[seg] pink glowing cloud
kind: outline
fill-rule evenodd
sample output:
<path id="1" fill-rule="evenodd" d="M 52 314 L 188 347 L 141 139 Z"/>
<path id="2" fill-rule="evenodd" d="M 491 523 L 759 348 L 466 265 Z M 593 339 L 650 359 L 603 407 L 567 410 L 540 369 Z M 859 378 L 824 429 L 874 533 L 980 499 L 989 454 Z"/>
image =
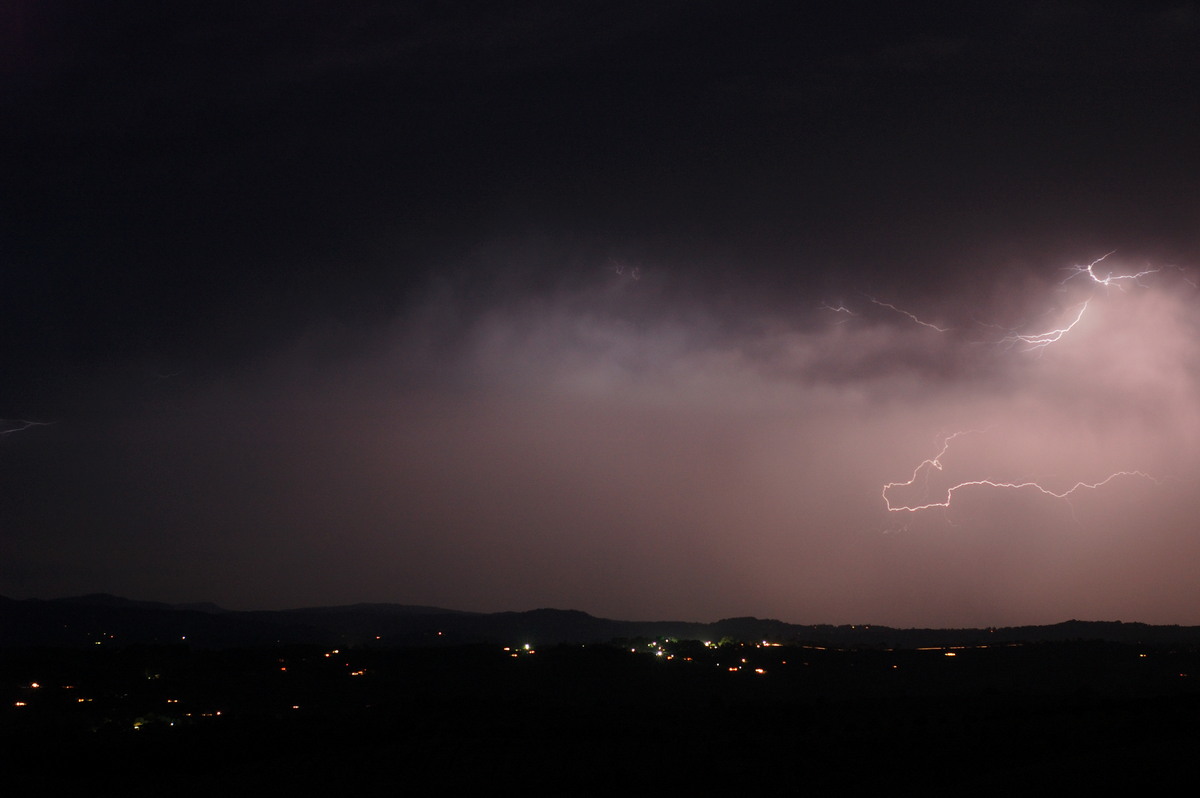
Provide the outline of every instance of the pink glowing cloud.
<path id="1" fill-rule="evenodd" d="M 237 561 L 268 561 L 262 583 L 229 585 L 224 602 L 252 606 L 395 600 L 485 610 L 561 605 L 613 617 L 712 618 L 747 613 L 797 621 L 945 625 L 1053 622 L 1072 617 L 1195 623 L 1200 590 L 1184 564 L 1200 557 L 1193 486 L 1200 472 L 1200 299 L 1182 275 L 1163 270 L 1119 291 L 1091 281 L 1032 281 L 1020 290 L 946 295 L 921 305 L 887 300 L 921 319 L 937 318 L 941 333 L 877 303 L 810 303 L 790 315 L 751 301 L 714 306 L 673 297 L 649 271 L 636 282 L 605 268 L 597 285 L 540 293 L 510 292 L 473 306 L 444 291 L 391 325 L 348 342 L 323 329 L 250 371 L 115 426 L 112 446 L 91 467 L 109 476 L 103 497 L 56 498 L 140 539 L 163 529 L 160 546 L 194 567 L 176 572 L 143 568 L 162 554 L 136 548 L 116 560 L 82 545 L 78 565 L 161 578 L 163 592 L 191 584 L 198 595 Z M 1034 347 L 1047 329 L 1065 333 Z"/>

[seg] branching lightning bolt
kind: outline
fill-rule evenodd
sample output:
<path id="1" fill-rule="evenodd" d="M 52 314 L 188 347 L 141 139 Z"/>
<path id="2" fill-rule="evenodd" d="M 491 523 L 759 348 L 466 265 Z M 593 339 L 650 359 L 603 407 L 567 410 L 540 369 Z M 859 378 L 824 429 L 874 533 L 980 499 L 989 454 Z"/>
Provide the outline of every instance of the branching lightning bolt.
<path id="1" fill-rule="evenodd" d="M 1142 285 L 1141 278 L 1163 271 L 1157 268 L 1147 269 L 1132 273 L 1119 273 L 1109 272 L 1102 276 L 1096 272 L 1096 267 L 1115 252 L 1115 249 L 1086 265 L 1070 267 L 1070 274 L 1062 280 L 1063 284 L 1080 275 L 1086 275 L 1095 284 L 1124 290 L 1128 283 Z M 983 326 L 1006 330 L 1011 333 L 997 342 L 1005 344 L 1025 344 L 1029 350 L 1041 349 L 1059 341 L 1079 323 L 1088 307 L 1090 299 L 1081 305 L 1074 319 L 1066 326 L 1040 333 L 1028 334 L 1016 334 L 1013 328 L 976 322 Z M 871 303 L 907 317 L 915 323 L 941 333 L 951 332 L 953 328 L 940 326 L 922 319 L 910 311 L 868 295 L 864 295 Z M 823 310 L 854 316 L 859 315 L 843 304 L 833 305 L 822 302 L 819 307 Z"/>
<path id="2" fill-rule="evenodd" d="M 1157 269 L 1148 269 L 1132 274 L 1116 274 L 1109 272 L 1104 278 L 1096 274 L 1095 267 L 1115 252 L 1114 250 L 1084 266 L 1075 266 L 1071 268 L 1071 273 L 1062 282 L 1064 283 L 1082 274 L 1086 274 L 1095 283 L 1106 286 L 1114 286 L 1123 289 L 1122 281 L 1131 281 L 1139 284 L 1140 278 L 1161 271 Z"/>
<path id="3" fill-rule="evenodd" d="M 42 422 L 20 419 L 0 419 L 0 435 L 7 435 L 26 430 L 36 426 L 48 426 L 53 422 Z"/>
<path id="4" fill-rule="evenodd" d="M 927 477 L 930 470 L 944 471 L 942 460 L 955 439 L 976 430 L 968 430 L 955 433 L 943 439 L 941 449 L 934 457 L 924 460 L 914 469 L 912 477 L 908 481 L 887 483 L 882 487 L 881 496 L 888 512 L 895 513 L 907 512 L 912 513 L 938 508 L 949 509 L 955 493 L 964 488 L 975 486 L 1018 490 L 1031 489 L 1047 496 L 1068 501 L 1077 491 L 1097 489 L 1121 477 L 1138 477 L 1158 483 L 1157 479 L 1143 471 L 1131 470 L 1115 472 L 1096 482 L 1079 481 L 1066 490 L 1055 491 L 1035 481 L 1013 482 L 1001 482 L 989 479 L 967 480 L 946 488 L 942 499 L 921 504 L 893 503 L 888 494 L 893 488 L 911 487 L 924 473 Z"/>
<path id="5" fill-rule="evenodd" d="M 1075 512 L 1071 501 L 1078 493 L 1099 489 L 1121 478 L 1137 478 L 1159 483 L 1158 479 L 1140 470 L 1116 471 L 1095 482 L 1079 481 L 1062 490 L 1056 490 L 1038 481 L 1003 481 L 989 478 L 965 480 L 938 490 L 938 496 L 931 498 L 929 480 L 931 474 L 945 471 L 943 462 L 955 440 L 966 434 L 984 430 L 963 430 L 942 438 L 936 455 L 918 463 L 908 480 L 884 483 L 880 494 L 888 513 L 914 515 L 923 511 L 938 509 L 949 510 L 958 491 L 971 487 L 1033 491 L 1047 497 L 1065 501 Z M 1081 323 L 1091 303 L 1089 298 L 1077 307 L 1069 321 L 1053 329 L 1030 333 L 1017 332 L 1019 328 L 980 324 L 985 327 L 993 327 L 1007 333 L 1001 338 L 988 337 L 992 343 L 1020 346 L 1026 351 L 1041 351 L 1061 341 Z M 1146 286 L 1142 279 L 1162 271 L 1155 267 L 1127 273 L 1098 271 L 1098 267 L 1115 252 L 1110 252 L 1085 265 L 1072 267 L 1062 284 L 1084 274 L 1094 286 L 1113 287 L 1123 291 L 1132 286 Z M 864 294 L 870 302 L 904 316 L 915 323 L 941 333 L 951 332 L 952 328 L 939 326 L 895 305 Z M 921 480 L 925 485 L 925 494 L 921 500 L 901 501 L 892 498 L 895 492 L 913 488 L 919 492 Z M 859 314 L 842 304 L 834 305 L 821 303 L 821 309 L 853 317 Z"/>
<path id="6" fill-rule="evenodd" d="M 1135 273 L 1121 274 L 1110 272 L 1102 277 L 1096 273 L 1095 267 L 1114 253 L 1110 252 L 1084 266 L 1072 267 L 1070 275 L 1062 281 L 1064 283 L 1073 278 L 1085 273 L 1094 283 L 1108 287 L 1112 286 L 1124 291 L 1124 282 L 1132 282 L 1140 285 L 1141 278 L 1159 272 L 1159 269 L 1147 269 Z M 1040 333 L 1024 335 L 1014 334 L 1003 339 L 1002 343 L 1014 344 L 1019 342 L 1027 345 L 1028 350 L 1039 350 L 1059 341 L 1079 323 L 1088 307 L 1090 299 L 1081 305 L 1074 319 L 1064 327 Z"/>

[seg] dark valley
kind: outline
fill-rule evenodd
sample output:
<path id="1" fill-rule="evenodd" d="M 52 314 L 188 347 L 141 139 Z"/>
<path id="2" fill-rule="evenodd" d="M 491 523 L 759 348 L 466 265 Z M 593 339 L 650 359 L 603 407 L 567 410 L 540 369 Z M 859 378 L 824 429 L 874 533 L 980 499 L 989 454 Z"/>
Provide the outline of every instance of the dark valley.
<path id="1" fill-rule="evenodd" d="M 1187 628 L 1075 623 L 1015 630 L 908 630 L 797 626 L 755 619 L 684 625 L 627 623 L 550 610 L 489 615 L 389 606 L 311 609 L 289 613 L 235 613 L 96 597 L 48 602 L 5 602 L 0 674 L 2 732 L 12 781 L 32 787 L 62 786 L 102 795 L 152 783 L 180 795 L 223 790 L 278 792 L 315 788 L 393 795 L 420 783 L 477 790 L 510 783 L 562 794 L 613 792 L 649 794 L 686 786 L 784 790 L 946 787 L 980 794 L 1104 784 L 1143 788 L 1170 783 L 1192 771 L 1200 738 L 1200 637 Z M 85 641 L 32 642 L 36 617 L 79 631 L 92 622 L 108 624 Z M 362 636 L 369 618 L 386 634 Z"/>

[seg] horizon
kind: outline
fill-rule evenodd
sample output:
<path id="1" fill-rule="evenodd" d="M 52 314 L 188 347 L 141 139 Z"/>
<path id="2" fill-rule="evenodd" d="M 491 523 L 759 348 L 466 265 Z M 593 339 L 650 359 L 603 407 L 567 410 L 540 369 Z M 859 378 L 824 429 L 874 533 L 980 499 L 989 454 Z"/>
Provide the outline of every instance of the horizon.
<path id="1" fill-rule="evenodd" d="M 400 607 L 466 615 L 524 614 L 544 611 L 582 614 L 598 620 L 635 623 L 678 623 L 700 625 L 708 625 L 737 620 L 776 621 L 790 626 L 888 628 L 904 631 L 971 629 L 976 630 L 1058 626 L 1075 623 L 1102 625 L 1106 624 L 1178 627 L 1200 626 L 1200 624 L 1156 623 L 1112 618 L 1068 618 L 1050 622 L 1006 624 L 1002 625 L 990 624 L 950 627 L 903 626 L 865 621 L 841 622 L 797 621 L 771 616 L 745 615 L 723 615 L 711 620 L 698 620 L 686 618 L 632 618 L 608 616 L 573 607 L 540 606 L 523 609 L 508 609 L 484 611 L 405 602 L 365 601 L 344 604 L 243 608 L 233 608 L 205 600 L 169 602 L 140 598 L 131 598 L 114 593 L 99 592 L 53 598 L 0 596 L 15 601 L 56 602 L 73 602 L 91 599 L 114 599 L 120 602 L 157 605 L 176 611 L 191 611 L 198 607 L 211 607 L 228 613 L 281 612 L 329 609 L 351 609 L 359 607 Z"/>
<path id="2" fill-rule="evenodd" d="M 365 0 L 298 7 L 29 4 L 3 11 L 2 146 L 0 340 L 6 341 L 0 416 L 0 594 L 134 593 L 238 607 L 294 607 L 411 600 L 446 608 L 579 607 L 611 619 L 747 616 L 927 628 L 1039 625 L 1071 618 L 1134 618 L 1145 624 L 1200 624 L 1200 205 L 1199 14 L 1191 4 L 1027 2 L 993 6 L 643 2 L 447 6 Z"/>

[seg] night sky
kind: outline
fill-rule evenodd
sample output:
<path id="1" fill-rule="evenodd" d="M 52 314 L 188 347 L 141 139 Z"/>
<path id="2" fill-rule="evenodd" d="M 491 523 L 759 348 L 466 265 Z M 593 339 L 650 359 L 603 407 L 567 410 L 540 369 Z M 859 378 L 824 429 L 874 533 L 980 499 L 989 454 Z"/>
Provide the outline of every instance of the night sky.
<path id="1" fill-rule="evenodd" d="M 560 607 L 623 619 L 709 620 L 746 614 L 798 622 L 982 627 L 1081 619 L 1200 624 L 1200 3 L 1192 2 L 372 2 L 5 3 L 0 25 L 0 595 L 37 599 L 104 591 L 135 598 L 256 609 L 377 601 L 489 611 Z"/>

